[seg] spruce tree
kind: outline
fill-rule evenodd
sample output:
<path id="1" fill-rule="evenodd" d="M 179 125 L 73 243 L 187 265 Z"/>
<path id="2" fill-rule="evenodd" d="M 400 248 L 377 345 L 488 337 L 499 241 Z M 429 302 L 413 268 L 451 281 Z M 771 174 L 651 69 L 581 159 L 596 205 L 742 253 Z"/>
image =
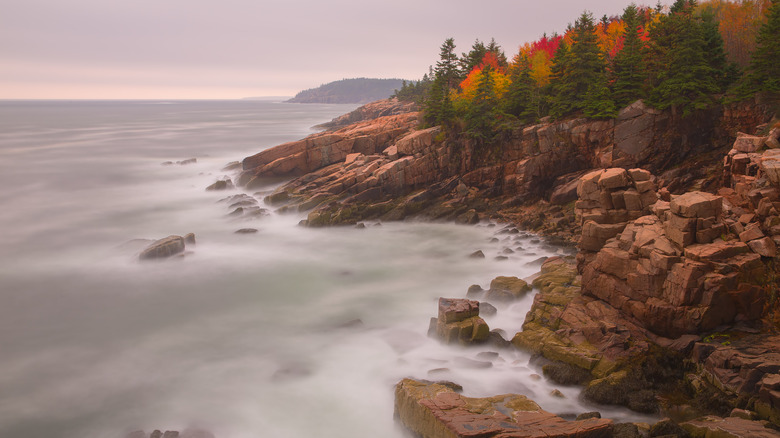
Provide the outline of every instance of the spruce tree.
<path id="1" fill-rule="evenodd" d="M 640 24 L 636 6 L 631 4 L 624 11 L 622 18 L 625 25 L 625 32 L 622 50 L 614 56 L 612 73 L 614 78 L 613 95 L 616 106 L 622 108 L 636 100 L 644 97 L 645 63 L 643 57 L 643 44 L 638 32 Z"/>
<path id="2" fill-rule="evenodd" d="M 704 56 L 713 72 L 713 76 L 718 87 L 719 91 L 723 91 L 737 79 L 739 74 L 737 65 L 728 61 L 726 54 L 722 37 L 718 29 L 718 25 L 711 10 L 707 9 L 702 12 L 701 17 L 701 30 L 704 43 Z"/>
<path id="3" fill-rule="evenodd" d="M 548 86 L 545 98 L 550 104 L 549 114 L 555 116 L 569 113 L 571 109 L 571 103 L 574 96 L 566 94 L 569 90 L 568 87 L 563 87 L 565 79 L 569 74 L 570 66 L 570 51 L 568 46 L 565 41 L 561 41 L 553 57 L 552 61 L 550 82 Z"/>
<path id="4" fill-rule="evenodd" d="M 459 61 L 460 69 L 460 77 L 464 78 L 477 66 L 482 62 L 487 51 L 487 48 L 478 38 L 473 44 L 469 53 L 463 53 Z"/>
<path id="5" fill-rule="evenodd" d="M 495 92 L 495 86 L 492 74 L 492 67 L 488 65 L 483 68 L 480 74 L 476 89 L 476 93 L 467 110 L 465 115 L 466 129 L 466 134 L 480 145 L 489 144 L 495 138 L 498 114 L 497 107 L 497 98 Z"/>
<path id="6" fill-rule="evenodd" d="M 537 112 L 539 95 L 536 83 L 531 76 L 531 67 L 530 62 L 526 56 L 521 56 L 517 58 L 516 67 L 512 69 L 510 76 L 511 82 L 503 100 L 503 111 L 516 117 L 523 123 L 529 123 L 533 121 L 537 118 Z"/>
<path id="7" fill-rule="evenodd" d="M 658 53 L 661 57 L 657 62 L 658 70 L 655 85 L 649 92 L 648 102 L 657 109 L 680 108 L 684 117 L 694 111 L 705 108 L 715 101 L 713 95 L 719 91 L 712 68 L 705 57 L 705 44 L 701 24 L 691 15 L 696 4 L 694 0 L 677 0 L 672 7 L 669 15 L 662 17 L 660 25 L 655 27 L 664 29 L 656 42 L 662 48 Z"/>
<path id="8" fill-rule="evenodd" d="M 430 85 L 429 91 L 423 102 L 423 118 L 425 123 L 430 126 L 445 125 L 454 118 L 454 111 L 450 96 L 450 91 L 446 84 L 445 78 L 437 76 Z"/>
<path id="9" fill-rule="evenodd" d="M 613 99 L 613 95 L 608 86 L 608 79 L 605 71 L 596 76 L 589 86 L 584 98 L 583 107 L 583 112 L 586 117 L 594 119 L 607 119 L 614 118 L 617 114 L 617 108 Z"/>
<path id="10" fill-rule="evenodd" d="M 491 42 L 487 45 L 486 50 L 487 52 L 491 52 L 496 55 L 496 58 L 498 62 L 498 66 L 504 68 L 508 67 L 508 61 L 502 49 L 496 42 L 494 38 L 491 38 Z"/>
<path id="11" fill-rule="evenodd" d="M 458 77 L 458 58 L 454 51 L 455 47 L 454 40 L 453 38 L 447 38 L 440 48 L 440 59 L 436 65 L 435 73 L 437 77 L 442 77 L 447 87 L 451 89 L 451 88 L 455 87 Z"/>
<path id="12" fill-rule="evenodd" d="M 563 68 L 557 78 L 556 90 L 553 100 L 553 107 L 550 113 L 555 117 L 561 117 L 573 112 L 584 110 L 588 99 L 596 99 L 596 96 L 603 96 L 603 93 L 593 92 L 589 93 L 590 88 L 604 80 L 602 77 L 606 70 L 605 60 L 597 43 L 597 37 L 595 33 L 595 27 L 592 16 L 589 12 L 583 12 L 575 24 L 574 29 L 573 42 L 569 52 L 562 58 Z M 588 105 L 601 105 L 601 103 L 593 102 L 587 102 Z"/>
<path id="13" fill-rule="evenodd" d="M 780 36 L 780 0 L 772 0 L 767 15 L 767 20 L 759 30 L 756 40 L 756 48 L 751 55 L 751 60 L 742 90 L 743 94 L 761 92 L 780 93 Z"/>
<path id="14" fill-rule="evenodd" d="M 458 73 L 457 70 L 457 57 L 454 53 L 455 44 L 453 38 L 448 38 L 442 45 L 440 51 L 440 59 L 437 63 L 436 69 L 432 73 L 434 77 L 423 103 L 423 118 L 426 124 L 431 125 L 444 125 L 453 119 L 454 113 L 450 96 L 451 89 L 456 83 Z"/>

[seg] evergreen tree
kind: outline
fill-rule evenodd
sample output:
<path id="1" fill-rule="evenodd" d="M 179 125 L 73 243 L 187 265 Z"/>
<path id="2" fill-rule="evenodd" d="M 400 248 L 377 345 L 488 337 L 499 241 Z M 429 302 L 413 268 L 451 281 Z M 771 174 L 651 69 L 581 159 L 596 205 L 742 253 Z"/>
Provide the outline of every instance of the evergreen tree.
<path id="1" fill-rule="evenodd" d="M 780 0 L 771 0 L 771 4 L 767 12 L 767 20 L 759 30 L 756 40 L 756 48 L 751 55 L 751 60 L 744 83 L 741 88 L 743 94 L 759 92 L 780 93 L 780 36 Z"/>
<path id="2" fill-rule="evenodd" d="M 477 66 L 482 62 L 487 51 L 487 47 L 478 38 L 473 44 L 469 53 L 462 53 L 461 57 L 459 61 L 460 67 L 460 77 L 464 78 Z"/>
<path id="3" fill-rule="evenodd" d="M 516 68 L 512 69 L 510 77 L 511 82 L 503 102 L 503 111 L 516 117 L 523 123 L 529 123 L 533 121 L 538 117 L 537 112 L 539 105 L 539 95 L 536 83 L 531 76 L 531 67 L 530 62 L 526 56 L 518 56 Z"/>
<path id="4" fill-rule="evenodd" d="M 440 59 L 432 73 L 434 77 L 427 94 L 423 102 L 423 118 L 426 124 L 431 125 L 444 125 L 454 118 L 454 111 L 450 95 L 452 87 L 455 86 L 457 79 L 457 57 L 454 53 L 455 44 L 453 38 L 447 38 L 440 48 Z"/>
<path id="5" fill-rule="evenodd" d="M 586 117 L 596 119 L 607 119 L 614 118 L 617 114 L 617 108 L 613 99 L 613 95 L 609 88 L 607 74 L 604 72 L 594 78 L 589 86 L 584 98 L 583 107 L 583 112 Z"/>
<path id="6" fill-rule="evenodd" d="M 702 12 L 701 17 L 701 30 L 704 43 L 704 56 L 713 72 L 714 79 L 720 91 L 723 91 L 737 79 L 739 74 L 738 68 L 736 64 L 728 61 L 724 47 L 723 39 L 720 32 L 716 21 L 711 9 L 707 9 Z"/>
<path id="7" fill-rule="evenodd" d="M 437 77 L 442 77 L 448 89 L 455 87 L 458 79 L 458 58 L 454 51 L 455 47 L 454 40 L 453 38 L 447 38 L 440 48 L 440 59 L 437 63 L 435 72 Z"/>
<path id="8" fill-rule="evenodd" d="M 617 107 L 622 108 L 636 100 L 644 97 L 643 87 L 646 73 L 643 55 L 643 44 L 639 36 L 638 29 L 640 22 L 635 5 L 631 4 L 624 11 L 622 18 L 625 24 L 625 33 L 622 51 L 618 52 L 613 60 L 613 67 L 612 71 L 614 79 L 613 96 Z"/>
<path id="9" fill-rule="evenodd" d="M 467 110 L 465 115 L 466 129 L 466 134 L 480 145 L 489 144 L 495 138 L 496 132 L 498 114 L 497 107 L 497 97 L 495 93 L 495 86 L 492 74 L 492 67 L 488 65 L 483 68 L 477 83 L 476 93 Z"/>
<path id="10" fill-rule="evenodd" d="M 575 96 L 565 94 L 569 91 L 568 87 L 563 87 L 565 79 L 570 73 L 570 51 L 568 46 L 565 41 L 561 41 L 553 57 L 552 62 L 550 78 L 550 82 L 547 88 L 545 95 L 546 100 L 550 103 L 550 114 L 555 116 L 569 113 L 571 110 L 571 102 Z"/>
<path id="11" fill-rule="evenodd" d="M 426 124 L 432 126 L 441 125 L 445 125 L 454 118 L 454 111 L 450 96 L 450 90 L 447 86 L 444 78 L 438 75 L 432 82 L 428 93 L 423 102 L 423 119 Z"/>
<path id="12" fill-rule="evenodd" d="M 681 109 L 684 116 L 696 110 L 705 108 L 714 101 L 713 94 L 718 92 L 719 88 L 715 80 L 713 69 L 705 58 L 705 43 L 700 23 L 693 18 L 692 11 L 696 4 L 694 0 L 677 0 L 671 8 L 670 14 L 662 18 L 659 26 L 653 27 L 664 30 L 656 42 L 660 47 L 657 76 L 654 87 L 650 90 L 648 101 L 651 105 L 659 109 L 672 107 Z"/>
<path id="13" fill-rule="evenodd" d="M 499 67 L 505 68 L 508 66 L 508 62 L 507 58 L 502 49 L 496 42 L 492 37 L 490 42 L 486 48 L 486 52 L 490 52 L 496 55 L 496 58 L 498 62 Z"/>
<path id="14" fill-rule="evenodd" d="M 592 15 L 588 12 L 583 12 L 575 24 L 574 29 L 573 42 L 569 52 L 563 59 L 564 67 L 556 85 L 557 90 L 553 98 L 553 107 L 551 113 L 554 117 L 560 117 L 572 112 L 584 110 L 587 101 L 603 94 L 594 92 L 589 93 L 589 89 L 602 81 L 606 70 L 605 60 L 598 45 Z M 589 102 L 588 105 L 601 105 L 601 103 Z"/>
<path id="15" fill-rule="evenodd" d="M 459 61 L 461 78 L 465 78 L 473 69 L 483 63 L 486 53 L 493 53 L 496 57 L 499 67 L 505 68 L 508 64 L 506 56 L 500 46 L 496 43 L 493 37 L 487 47 L 484 43 L 477 39 L 474 43 L 470 52 L 468 53 L 462 53 L 462 57 Z"/>

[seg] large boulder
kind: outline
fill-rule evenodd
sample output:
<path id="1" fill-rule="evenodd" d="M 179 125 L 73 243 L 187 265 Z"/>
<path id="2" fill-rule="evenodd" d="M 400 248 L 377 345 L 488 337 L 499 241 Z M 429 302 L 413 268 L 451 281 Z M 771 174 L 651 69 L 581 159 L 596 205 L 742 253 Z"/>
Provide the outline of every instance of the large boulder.
<path id="1" fill-rule="evenodd" d="M 429 333 L 433 334 L 444 342 L 449 344 L 454 343 L 467 344 L 484 342 L 489 338 L 490 330 L 487 324 L 479 315 L 479 302 L 466 299 L 440 298 L 438 305 L 438 318 L 432 318 Z"/>
<path id="2" fill-rule="evenodd" d="M 487 438 L 496 437 L 507 438 L 556 437 L 599 438 L 612 435 L 612 420 L 593 418 L 576 421 L 569 421 L 543 410 L 533 401 L 522 395 L 508 394 L 485 398 L 476 398 L 464 397 L 445 385 L 409 379 L 404 379 L 397 384 L 395 390 L 395 417 L 415 435 L 427 438 L 453 438 L 478 437 Z"/>
<path id="3" fill-rule="evenodd" d="M 489 289 L 486 294 L 486 299 L 500 301 L 509 301 L 521 298 L 528 292 L 531 290 L 531 286 L 525 281 L 517 277 L 499 276 L 492 280 Z"/>
<path id="4" fill-rule="evenodd" d="M 166 258 L 183 252 L 185 248 L 185 240 L 183 236 L 172 235 L 165 238 L 155 241 L 140 253 L 139 258 L 143 260 Z M 194 242 L 194 234 L 192 238 Z"/>

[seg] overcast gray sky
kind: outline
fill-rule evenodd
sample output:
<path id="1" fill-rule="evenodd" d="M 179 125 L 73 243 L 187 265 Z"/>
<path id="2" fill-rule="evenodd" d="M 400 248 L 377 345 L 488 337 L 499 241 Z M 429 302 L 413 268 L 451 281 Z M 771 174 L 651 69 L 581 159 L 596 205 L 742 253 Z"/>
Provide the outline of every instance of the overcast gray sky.
<path id="1" fill-rule="evenodd" d="M 546 32 L 561 31 L 586 8 L 596 16 L 619 14 L 632 0 L 400 0 L 384 1 L 332 0 L 322 1 L 300 0 L 275 1 L 259 0 L 0 0 L 0 98 L 239 98 L 251 96 L 285 96 L 338 79 L 364 77 L 419 79 L 437 59 L 440 44 L 448 37 L 454 37 L 458 53 L 467 51 L 476 38 L 487 41 L 493 36 L 511 58 L 521 43 L 536 39 Z"/>

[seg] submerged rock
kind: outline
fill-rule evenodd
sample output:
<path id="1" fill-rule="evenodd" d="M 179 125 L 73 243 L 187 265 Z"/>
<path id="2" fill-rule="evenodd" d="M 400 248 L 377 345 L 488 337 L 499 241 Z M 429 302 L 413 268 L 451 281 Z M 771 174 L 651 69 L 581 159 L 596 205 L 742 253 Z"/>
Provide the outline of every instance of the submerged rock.
<path id="1" fill-rule="evenodd" d="M 172 235 L 156 241 L 143 250 L 139 256 L 140 260 L 146 260 L 164 258 L 170 257 L 183 252 L 185 248 L 185 240 L 182 236 Z M 194 243 L 194 235 L 193 233 L 192 238 Z"/>
<path id="2" fill-rule="evenodd" d="M 218 180 L 212 184 L 205 188 L 209 191 L 222 190 L 231 189 L 234 187 L 233 182 L 228 178 L 224 179 Z"/>

